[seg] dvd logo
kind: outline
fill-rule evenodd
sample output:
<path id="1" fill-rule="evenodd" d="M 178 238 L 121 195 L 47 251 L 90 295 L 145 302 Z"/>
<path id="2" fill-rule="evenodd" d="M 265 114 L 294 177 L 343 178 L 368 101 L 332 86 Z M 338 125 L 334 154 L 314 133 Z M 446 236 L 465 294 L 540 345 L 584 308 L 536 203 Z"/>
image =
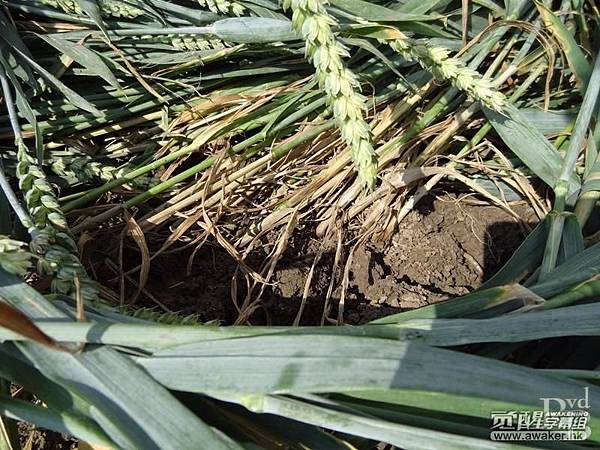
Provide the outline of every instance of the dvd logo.
<path id="1" fill-rule="evenodd" d="M 544 410 L 547 414 L 551 409 L 552 404 L 553 406 L 558 407 L 558 411 L 563 411 L 567 409 L 567 408 L 571 410 L 576 409 L 589 409 L 589 388 L 585 386 L 584 391 L 584 396 L 581 398 L 577 398 L 571 399 L 567 398 L 563 399 L 559 398 L 540 398 L 543 402 L 544 406 Z"/>

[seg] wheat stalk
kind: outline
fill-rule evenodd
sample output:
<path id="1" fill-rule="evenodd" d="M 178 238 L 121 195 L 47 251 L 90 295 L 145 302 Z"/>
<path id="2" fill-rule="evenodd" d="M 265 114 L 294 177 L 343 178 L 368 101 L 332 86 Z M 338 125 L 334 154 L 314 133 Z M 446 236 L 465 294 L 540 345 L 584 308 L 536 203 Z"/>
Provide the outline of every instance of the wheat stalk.
<path id="1" fill-rule="evenodd" d="M 301 33 L 306 44 L 305 52 L 307 57 L 313 64 L 320 87 L 325 90 L 329 104 L 332 106 L 334 116 L 337 121 L 344 141 L 351 147 L 353 160 L 356 167 L 360 181 L 365 187 L 372 188 L 375 184 L 377 173 L 377 159 L 372 144 L 372 139 L 370 127 L 363 117 L 366 106 L 366 98 L 357 92 L 359 85 L 357 78 L 344 64 L 343 57 L 349 56 L 347 51 L 336 39 L 331 27 L 336 26 L 336 21 L 327 13 L 323 4 L 320 0 L 283 0 L 284 9 L 292 8 L 293 13 L 292 26 Z"/>

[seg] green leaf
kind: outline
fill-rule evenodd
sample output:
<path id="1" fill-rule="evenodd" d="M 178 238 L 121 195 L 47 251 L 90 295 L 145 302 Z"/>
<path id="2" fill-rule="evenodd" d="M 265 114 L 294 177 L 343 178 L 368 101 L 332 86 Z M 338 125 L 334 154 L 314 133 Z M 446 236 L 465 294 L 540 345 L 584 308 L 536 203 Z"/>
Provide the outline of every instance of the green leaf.
<path id="1" fill-rule="evenodd" d="M 31 57 L 31 53 L 27 47 L 23 42 L 18 32 L 17 32 L 12 24 L 6 17 L 2 11 L 0 11 L 0 26 L 2 29 L 2 33 L 0 33 L 0 39 L 5 41 L 8 47 L 15 47 L 21 52 Z M 22 64 L 9 53 L 5 55 L 9 67 L 13 69 L 16 75 L 27 83 L 32 88 L 36 88 L 37 84 L 33 73 L 30 67 Z"/>
<path id="2" fill-rule="evenodd" d="M 53 75 L 36 62 L 36 61 L 27 54 L 13 45 L 12 50 L 18 54 L 23 59 L 39 74 L 51 85 L 63 95 L 72 103 L 81 109 L 99 116 L 103 115 L 97 108 L 86 100 L 80 95 L 65 85 Z"/>
<path id="3" fill-rule="evenodd" d="M 501 269 L 482 285 L 480 289 L 484 289 L 507 284 L 520 282 L 524 276 L 536 269 L 541 263 L 548 234 L 549 225 L 547 219 L 543 219 L 525 239 Z"/>
<path id="4" fill-rule="evenodd" d="M 120 86 L 115 76 L 97 53 L 81 44 L 68 41 L 57 36 L 58 35 L 37 35 L 39 37 L 76 62 L 102 78 L 115 88 L 120 90 Z"/>
<path id="5" fill-rule="evenodd" d="M 167 12 L 171 16 L 183 19 L 194 24 L 212 23 L 222 18 L 222 16 L 212 12 L 186 7 L 178 4 L 172 1 L 160 0 L 151 0 L 151 4 L 155 7 Z"/>
<path id="6" fill-rule="evenodd" d="M 568 306 L 585 299 L 596 297 L 600 296 L 600 280 L 593 278 L 560 293 L 550 298 L 542 305 L 541 309 L 545 310 L 560 307 Z"/>
<path id="7" fill-rule="evenodd" d="M 507 106 L 502 114 L 483 107 L 486 116 L 500 136 L 508 146 L 530 170 L 553 189 L 561 174 L 563 160 L 561 156 L 551 143 L 545 138 L 541 132 L 534 127 L 518 109 L 512 106 Z M 576 192 L 580 186 L 579 180 L 574 173 L 569 182 L 569 193 Z"/>
<path id="8" fill-rule="evenodd" d="M 101 12 L 96 0 L 76 0 L 78 5 L 81 9 L 98 27 L 107 36 L 107 32 L 102 18 Z"/>
<path id="9" fill-rule="evenodd" d="M 75 392 L 85 400 L 94 405 L 92 412 L 94 419 L 119 446 L 128 449 L 184 450 L 197 448 L 200 441 L 212 449 L 239 449 L 237 445 L 202 422 L 145 372 L 128 358 L 107 347 L 89 349 L 77 355 L 50 350 L 32 343 L 16 343 L 22 355 L 43 374 L 64 388 Z M 33 318 L 59 318 L 64 320 L 69 318 L 50 304 L 44 297 L 15 277 L 0 270 L 0 295 L 7 301 Z"/>
<path id="10" fill-rule="evenodd" d="M 560 133 L 573 124 L 578 110 L 555 110 L 546 111 L 536 108 L 525 108 L 519 111 L 538 131 L 545 135 Z"/>
<path id="11" fill-rule="evenodd" d="M 371 322 L 373 324 L 387 324 L 419 318 L 443 318 L 466 317 L 485 311 L 491 310 L 500 306 L 525 299 L 526 296 L 533 297 L 532 293 L 522 286 L 517 284 L 489 288 L 476 291 L 465 296 L 451 299 L 420 308 L 384 317 Z"/>
<path id="12" fill-rule="evenodd" d="M 514 450 L 527 448 L 510 443 L 498 442 L 441 432 L 436 430 L 415 427 L 391 422 L 363 415 L 334 410 L 330 407 L 324 407 L 296 398 L 271 395 L 242 394 L 228 393 L 218 396 L 222 399 L 240 404 L 257 413 L 285 416 L 306 423 L 347 434 L 359 436 L 378 441 L 383 441 L 407 450 L 421 450 L 425 448 L 433 450 Z"/>
<path id="13" fill-rule="evenodd" d="M 578 254 L 584 250 L 584 240 L 581 227 L 575 215 L 568 215 L 565 220 L 561 242 L 558 257 L 557 263 L 559 266 L 563 262 Z"/>
<path id="14" fill-rule="evenodd" d="M 406 79 L 397 69 L 394 65 L 385 54 L 380 51 L 375 45 L 368 40 L 364 39 L 352 38 L 341 39 L 342 42 L 350 45 L 359 47 L 371 53 L 380 60 L 396 75 L 401 78 L 403 82 L 408 83 Z"/>
<path id="15" fill-rule="evenodd" d="M 531 369 L 480 357 L 426 346 L 421 344 L 370 338 L 316 335 L 284 336 L 280 335 L 233 339 L 184 345 L 157 352 L 151 357 L 141 357 L 136 360 L 162 383 L 173 389 L 198 393 L 239 392 L 291 394 L 329 392 L 347 392 L 357 390 L 420 390 L 540 407 L 540 397 L 574 398 L 581 395 L 582 385 L 541 375 Z M 600 388 L 590 387 L 590 412 L 600 419 Z"/>
<path id="16" fill-rule="evenodd" d="M 350 392 L 345 395 L 355 398 L 382 403 L 387 406 L 396 405 L 414 408 L 427 411 L 429 414 L 434 413 L 446 415 L 451 414 L 456 420 L 460 420 L 464 423 L 470 423 L 479 420 L 486 419 L 490 424 L 490 411 L 515 411 L 524 410 L 529 411 L 542 410 L 541 406 L 523 408 L 522 406 L 505 402 L 488 401 L 473 397 L 447 394 L 441 395 L 435 392 L 406 390 L 390 391 L 378 390 L 371 391 L 362 391 Z M 587 447 L 564 442 L 550 448 L 574 450 L 583 450 Z M 581 383 L 577 395 L 581 398 L 584 394 L 585 384 Z M 528 449 L 537 448 L 526 444 Z M 589 444 L 596 447 L 596 442 Z M 530 368 L 531 372 L 537 372 Z M 595 424 L 597 419 L 592 420 Z"/>
<path id="17" fill-rule="evenodd" d="M 31 125 L 34 131 L 35 136 L 36 156 L 40 162 L 43 161 L 44 156 L 43 147 L 43 142 L 41 130 L 38 124 L 37 118 L 27 99 L 27 97 L 16 76 L 11 70 L 6 56 L 10 53 L 7 52 L 6 44 L 0 40 L 0 65 L 9 79 L 15 90 L 15 102 L 18 110 Z"/>
<path id="18" fill-rule="evenodd" d="M 331 394 L 326 399 L 332 399 L 346 410 L 352 411 L 391 422 L 397 423 L 459 435 L 488 439 L 490 435 L 490 428 L 488 420 L 461 415 L 456 415 L 396 404 L 377 402 L 341 394 Z M 313 396 L 303 396 L 308 401 L 317 402 Z"/>
<path id="19" fill-rule="evenodd" d="M 566 369 L 540 369 L 540 372 L 547 374 L 558 376 L 571 378 L 575 379 L 590 380 L 600 380 L 600 370 L 588 370 Z"/>
<path id="20" fill-rule="evenodd" d="M 416 14 L 400 12 L 377 4 L 360 0 L 333 0 L 329 3 L 356 16 L 369 21 L 382 22 L 410 22 L 438 20 L 441 16 L 437 14 Z"/>
<path id="21" fill-rule="evenodd" d="M 249 411 L 245 408 L 228 403 L 216 402 L 212 399 L 198 396 L 190 396 L 193 400 L 195 410 L 201 411 L 204 416 L 208 415 L 208 419 L 221 429 L 226 429 L 232 432 L 238 431 L 257 444 L 257 450 L 274 447 L 272 448 L 296 448 L 304 450 L 349 450 L 354 448 L 347 442 L 317 427 L 300 422 L 284 417 L 266 414 L 256 414 Z"/>
<path id="22" fill-rule="evenodd" d="M 84 417 L 64 411 L 59 412 L 51 409 L 33 405 L 29 402 L 24 401 L 12 398 L 8 396 L 0 395 L 0 415 L 16 420 L 23 421 L 35 424 L 40 427 L 71 435 L 89 442 L 110 448 L 114 447 L 114 442 L 110 440 L 102 430 L 92 421 Z"/>
<path id="23" fill-rule="evenodd" d="M 279 5 L 266 1 L 255 0 L 253 1 L 247 1 L 243 2 L 243 5 L 256 16 L 267 18 L 271 18 L 281 20 L 285 20 L 288 18 L 281 11 Z M 246 16 L 251 15 L 246 13 Z"/>
<path id="24" fill-rule="evenodd" d="M 399 3 L 395 10 L 401 12 L 405 13 L 418 14 L 423 14 L 428 12 L 435 8 L 443 0 L 409 0 L 403 3 Z"/>
<path id="25" fill-rule="evenodd" d="M 91 405 L 70 391 L 51 381 L 47 378 L 33 366 L 23 361 L 20 354 L 16 348 L 9 344 L 0 346 L 0 376 L 22 387 L 37 396 L 47 405 L 55 410 L 62 410 L 74 412 L 84 416 L 89 415 Z"/>
<path id="26" fill-rule="evenodd" d="M 600 304 L 579 305 L 552 310 L 535 312 L 524 314 L 504 316 L 488 319 L 418 319 L 402 323 L 398 330 L 405 334 L 405 339 L 423 343 L 428 345 L 446 347 L 487 342 L 521 342 L 531 340 L 565 336 L 595 336 L 600 335 L 600 324 L 596 323 L 600 318 Z M 578 323 L 577 328 L 573 327 L 572 323 Z"/>
<path id="27" fill-rule="evenodd" d="M 532 286 L 530 289 L 545 298 L 555 295 L 569 288 L 598 275 L 600 272 L 600 243 L 589 247 L 583 251 L 572 257 L 549 273 L 547 277 L 542 281 Z"/>
<path id="28" fill-rule="evenodd" d="M 200 345 L 210 341 L 266 335 L 283 336 L 344 336 L 348 338 L 365 337 L 418 342 L 433 346 L 453 346 L 485 342 L 516 342 L 562 336 L 585 336 L 600 335 L 600 304 L 591 304 L 551 311 L 483 319 L 414 319 L 385 324 L 370 324 L 362 326 L 326 328 L 314 327 L 291 328 L 283 327 L 254 327 L 250 329 L 243 327 L 188 326 L 169 326 L 153 324 L 106 324 L 98 323 L 76 324 L 65 324 L 61 322 L 35 322 L 43 331 L 55 339 L 65 342 L 83 342 L 135 347 L 151 352 L 155 351 L 157 355 L 180 348 L 185 344 L 189 350 L 196 342 Z M 0 340 L 22 340 L 22 338 L 0 328 Z M 0 363 L 0 373 L 9 369 L 10 365 Z M 571 324 L 576 322 L 579 327 L 573 328 Z M 15 372 L 8 372 L 14 380 Z M 594 296 L 589 291 L 587 296 Z"/>
<path id="29" fill-rule="evenodd" d="M 589 78 L 589 82 L 584 89 L 585 91 L 584 98 L 580 108 L 570 140 L 568 149 L 565 155 L 562 170 L 562 179 L 565 179 L 575 171 L 576 165 L 578 159 L 593 116 L 596 110 L 596 106 L 600 97 L 600 52 L 598 52 L 592 73 Z"/>

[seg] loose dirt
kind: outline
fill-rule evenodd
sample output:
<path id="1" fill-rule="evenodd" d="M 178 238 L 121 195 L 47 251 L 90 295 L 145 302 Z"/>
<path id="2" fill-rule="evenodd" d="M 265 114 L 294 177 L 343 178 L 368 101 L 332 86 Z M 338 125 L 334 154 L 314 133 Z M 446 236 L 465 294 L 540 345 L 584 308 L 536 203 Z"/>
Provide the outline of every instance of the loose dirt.
<path id="1" fill-rule="evenodd" d="M 449 197 L 422 204 L 403 221 L 400 228 L 388 243 L 371 242 L 356 249 L 350 265 L 344 315 L 345 323 L 359 324 L 394 313 L 427 305 L 447 298 L 466 294 L 494 273 L 510 256 L 524 238 L 524 226 L 498 207 L 473 205 Z M 273 299 L 266 308 L 279 311 L 276 322 L 283 324 L 291 319 L 285 314 L 287 310 L 295 316 L 298 302 L 301 298 L 308 270 L 307 265 L 297 264 L 307 255 L 314 253 L 320 244 L 312 239 L 307 246 L 293 242 L 277 273 Z M 331 265 L 324 264 L 318 266 L 303 323 L 313 323 L 315 315 L 321 317 L 323 297 L 331 277 Z M 534 220 L 527 207 L 515 207 L 527 222 Z M 341 296 L 341 287 L 332 294 L 334 304 Z M 342 277 L 340 268 L 336 274 L 338 280 Z M 285 301 L 287 307 L 276 307 Z"/>

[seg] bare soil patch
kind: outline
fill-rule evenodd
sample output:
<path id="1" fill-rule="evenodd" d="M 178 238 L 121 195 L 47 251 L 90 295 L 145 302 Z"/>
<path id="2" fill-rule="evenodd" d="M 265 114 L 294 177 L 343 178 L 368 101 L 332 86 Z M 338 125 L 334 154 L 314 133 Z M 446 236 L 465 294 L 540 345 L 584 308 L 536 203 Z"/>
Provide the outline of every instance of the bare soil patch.
<path id="1" fill-rule="evenodd" d="M 424 201 L 405 218 L 397 232 L 386 242 L 368 242 L 356 248 L 349 268 L 343 318 L 346 323 L 358 324 L 401 311 L 421 307 L 451 297 L 465 294 L 479 285 L 505 263 L 524 238 L 528 229 L 536 220 L 532 211 L 526 204 L 512 204 L 512 208 L 520 217 L 519 221 L 501 208 L 469 199 L 459 199 L 450 195 Z M 322 253 L 316 265 L 299 324 L 316 325 L 322 322 L 324 301 L 332 276 L 335 277 L 329 317 L 335 318 L 340 297 L 344 266 L 352 246 L 351 239 L 343 244 L 341 263 L 334 268 L 336 241 L 328 242 L 316 237 L 314 228 L 307 227 L 295 231 L 284 254 L 278 263 L 272 281 L 263 294 L 260 307 L 253 313 L 250 322 L 256 324 L 289 325 L 293 323 L 302 302 L 307 277 L 316 255 Z M 217 321 L 223 324 L 232 324 L 238 315 L 232 299 L 231 281 L 237 265 L 224 250 L 213 244 L 205 244 L 194 256 L 190 275 L 187 271 L 190 253 L 182 252 L 161 256 L 153 262 L 146 291 L 171 310 L 196 315 L 199 322 Z M 267 252 L 258 251 L 247 259 L 248 265 L 258 269 Z M 246 288 L 239 283 L 235 294 L 240 305 Z M 152 301 L 142 295 L 139 302 L 147 306 L 156 306 Z M 118 292 L 118 285 L 111 286 Z"/>

